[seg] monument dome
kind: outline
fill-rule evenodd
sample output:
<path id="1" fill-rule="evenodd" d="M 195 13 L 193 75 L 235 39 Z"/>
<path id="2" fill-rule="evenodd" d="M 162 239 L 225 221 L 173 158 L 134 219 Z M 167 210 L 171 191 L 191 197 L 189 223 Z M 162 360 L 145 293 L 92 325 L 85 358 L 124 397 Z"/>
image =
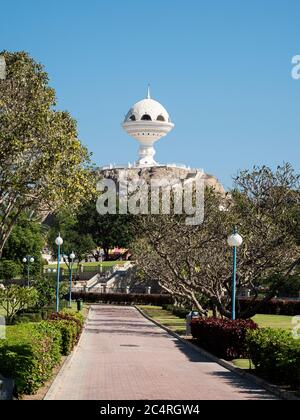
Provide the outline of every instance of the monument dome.
<path id="1" fill-rule="evenodd" d="M 138 166 L 156 166 L 157 164 L 153 158 L 155 153 L 154 146 L 153 148 L 154 143 L 167 134 L 173 129 L 174 125 L 171 121 L 167 111 L 158 101 L 151 99 L 149 86 L 148 89 L 148 93 L 146 98 L 138 102 L 132 106 L 126 115 L 122 125 L 124 129 L 129 135 L 137 140 L 140 144 Z"/>

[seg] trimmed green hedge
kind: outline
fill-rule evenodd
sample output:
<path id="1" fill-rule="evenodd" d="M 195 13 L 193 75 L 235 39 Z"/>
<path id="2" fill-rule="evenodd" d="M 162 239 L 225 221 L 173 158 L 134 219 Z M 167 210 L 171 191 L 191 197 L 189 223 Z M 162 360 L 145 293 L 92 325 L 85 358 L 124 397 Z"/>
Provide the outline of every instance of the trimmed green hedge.
<path id="1" fill-rule="evenodd" d="M 62 355 L 66 356 L 70 354 L 76 343 L 77 331 L 76 325 L 74 322 L 66 320 L 58 320 L 56 321 L 52 321 L 53 325 L 58 329 L 61 335 L 61 345 L 60 350 Z"/>
<path id="2" fill-rule="evenodd" d="M 53 367 L 59 363 L 61 356 L 60 352 L 61 344 L 61 335 L 56 326 L 44 321 L 38 324 L 23 324 L 7 327 L 7 338 L 4 340 L 0 340 L 0 370 L 2 375 L 15 379 L 16 394 L 33 393 L 46 381 L 51 377 Z"/>
<path id="3" fill-rule="evenodd" d="M 15 380 L 15 392 L 17 395 L 34 393 L 51 377 L 53 368 L 60 362 L 61 356 L 69 354 L 79 339 L 83 326 L 83 318 L 81 314 L 76 313 L 69 311 L 63 311 L 51 315 L 49 320 L 38 323 L 33 323 L 19 324 L 7 327 L 7 338 L 0 341 L 0 373 L 5 376 Z"/>
<path id="4" fill-rule="evenodd" d="M 295 339 L 289 331 L 278 329 L 267 328 L 249 331 L 247 335 L 247 342 L 249 350 L 249 355 L 255 366 L 258 373 L 268 379 L 277 383 L 300 386 L 300 340 Z"/>
<path id="5" fill-rule="evenodd" d="M 71 311 L 66 310 L 58 313 L 53 313 L 49 318 L 50 322 L 54 323 L 54 324 L 60 331 L 62 339 L 61 344 L 61 351 L 62 355 L 68 355 L 72 350 L 79 339 L 80 335 L 82 331 L 84 319 L 82 315 L 78 313 L 71 312 Z"/>

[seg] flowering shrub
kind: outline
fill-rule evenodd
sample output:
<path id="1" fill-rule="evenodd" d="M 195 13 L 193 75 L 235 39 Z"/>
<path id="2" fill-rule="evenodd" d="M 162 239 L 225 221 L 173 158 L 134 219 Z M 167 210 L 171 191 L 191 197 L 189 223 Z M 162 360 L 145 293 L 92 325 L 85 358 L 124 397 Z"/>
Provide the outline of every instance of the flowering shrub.
<path id="1" fill-rule="evenodd" d="M 218 357 L 228 360 L 239 358 L 247 357 L 248 353 L 246 341 L 246 334 L 249 329 L 253 330 L 258 328 L 257 324 L 251 320 L 242 320 L 244 319 L 232 320 L 212 317 L 210 318 L 204 318 L 199 320 L 199 322 L 191 324 L 191 332 L 193 337 L 201 347 L 212 353 Z"/>

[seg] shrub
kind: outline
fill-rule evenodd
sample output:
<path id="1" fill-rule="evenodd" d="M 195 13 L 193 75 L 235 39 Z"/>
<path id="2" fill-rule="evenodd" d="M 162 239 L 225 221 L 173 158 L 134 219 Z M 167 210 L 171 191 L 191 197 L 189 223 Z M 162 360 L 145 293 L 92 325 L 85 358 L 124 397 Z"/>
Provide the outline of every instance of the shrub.
<path id="1" fill-rule="evenodd" d="M 248 353 L 246 341 L 246 334 L 249 329 L 257 329 L 258 327 L 256 323 L 251 320 L 241 320 L 243 319 L 233 320 L 212 317 L 210 318 L 204 318 L 199 320 L 199 322 L 191 324 L 191 332 L 193 337 L 201 347 L 221 358 L 229 360 L 242 357 L 247 357 Z"/>
<path id="2" fill-rule="evenodd" d="M 41 277 L 35 279 L 32 283 L 38 292 L 38 299 L 37 306 L 40 308 L 54 304 L 56 300 L 56 279 L 52 277 L 51 278 L 45 277 Z M 60 301 L 67 292 L 69 287 L 69 283 L 65 281 L 61 281 L 59 291 Z"/>
<path id="3" fill-rule="evenodd" d="M 77 327 L 75 322 L 74 321 L 66 320 L 54 320 L 56 321 L 52 321 L 53 325 L 58 329 L 61 335 L 61 345 L 60 350 L 61 354 L 67 356 L 65 355 L 71 354 L 70 353 L 74 347 L 77 341 Z"/>
<path id="4" fill-rule="evenodd" d="M 263 314 L 289 315 L 293 316 L 300 313 L 300 301 L 295 300 L 277 299 L 271 299 L 271 300 L 261 305 L 258 310 L 258 313 Z M 257 300 L 253 303 L 251 299 L 243 298 L 238 298 L 238 302 L 240 310 L 244 311 L 251 308 L 254 304 L 255 306 L 259 300 Z"/>
<path id="5" fill-rule="evenodd" d="M 68 355 L 72 350 L 79 339 L 80 335 L 82 331 L 84 318 L 81 314 L 66 310 L 61 312 L 55 313 L 57 312 L 52 313 L 49 317 L 50 322 L 54 323 L 55 327 L 60 330 L 62 340 L 61 343 L 61 353 L 64 355 Z"/>
<path id="6" fill-rule="evenodd" d="M 43 320 L 42 313 L 40 312 L 24 312 L 26 313 L 21 313 L 16 315 L 14 321 L 14 323 L 18 323 L 35 322 L 39 322 Z"/>
<path id="7" fill-rule="evenodd" d="M 38 293 L 36 289 L 32 287 L 25 287 L 17 285 L 12 284 L 4 289 L 0 289 L 0 306 L 5 310 L 6 314 L 6 319 L 7 323 L 12 323 L 17 313 L 25 308 L 32 307 L 35 305 L 38 299 Z"/>
<path id="8" fill-rule="evenodd" d="M 21 263 L 11 260 L 2 260 L 0 263 L 0 278 L 3 279 L 7 279 L 9 280 L 14 278 L 21 274 L 23 268 Z"/>
<path id="9" fill-rule="evenodd" d="M 95 303 L 95 302 L 99 303 L 122 304 L 139 304 L 161 306 L 164 304 L 169 304 L 173 303 L 173 299 L 170 295 L 164 294 L 140 294 L 112 293 L 106 293 L 84 292 L 73 292 L 72 295 L 73 299 L 76 300 L 80 298 L 85 302 Z"/>
<path id="10" fill-rule="evenodd" d="M 249 331 L 247 334 L 247 343 L 249 350 L 249 355 L 255 366 L 258 373 L 270 380 L 281 384 L 300 385 L 300 340 L 294 339 L 289 331 L 284 330 L 267 328 L 254 331 Z"/>
<path id="11" fill-rule="evenodd" d="M 28 393 L 29 394 L 33 393 L 46 381 L 50 378 L 54 366 L 59 362 L 60 358 L 61 336 L 58 330 L 51 324 L 44 321 L 38 324 L 23 324 L 7 327 L 7 338 L 0 341 L 0 367 L 2 375 L 15 379 L 16 394 Z"/>

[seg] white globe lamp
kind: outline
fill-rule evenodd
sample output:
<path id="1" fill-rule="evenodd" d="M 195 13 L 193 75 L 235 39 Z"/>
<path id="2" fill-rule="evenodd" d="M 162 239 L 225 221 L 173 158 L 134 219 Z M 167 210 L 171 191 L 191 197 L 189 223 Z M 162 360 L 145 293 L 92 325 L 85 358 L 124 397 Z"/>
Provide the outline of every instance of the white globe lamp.
<path id="1" fill-rule="evenodd" d="M 60 235 L 55 239 L 55 242 L 57 246 L 61 246 L 63 244 L 63 240 Z"/>
<path id="2" fill-rule="evenodd" d="M 234 233 L 229 236 L 227 240 L 228 245 L 232 247 L 237 247 L 241 246 L 243 242 L 243 238 L 238 233 Z"/>

